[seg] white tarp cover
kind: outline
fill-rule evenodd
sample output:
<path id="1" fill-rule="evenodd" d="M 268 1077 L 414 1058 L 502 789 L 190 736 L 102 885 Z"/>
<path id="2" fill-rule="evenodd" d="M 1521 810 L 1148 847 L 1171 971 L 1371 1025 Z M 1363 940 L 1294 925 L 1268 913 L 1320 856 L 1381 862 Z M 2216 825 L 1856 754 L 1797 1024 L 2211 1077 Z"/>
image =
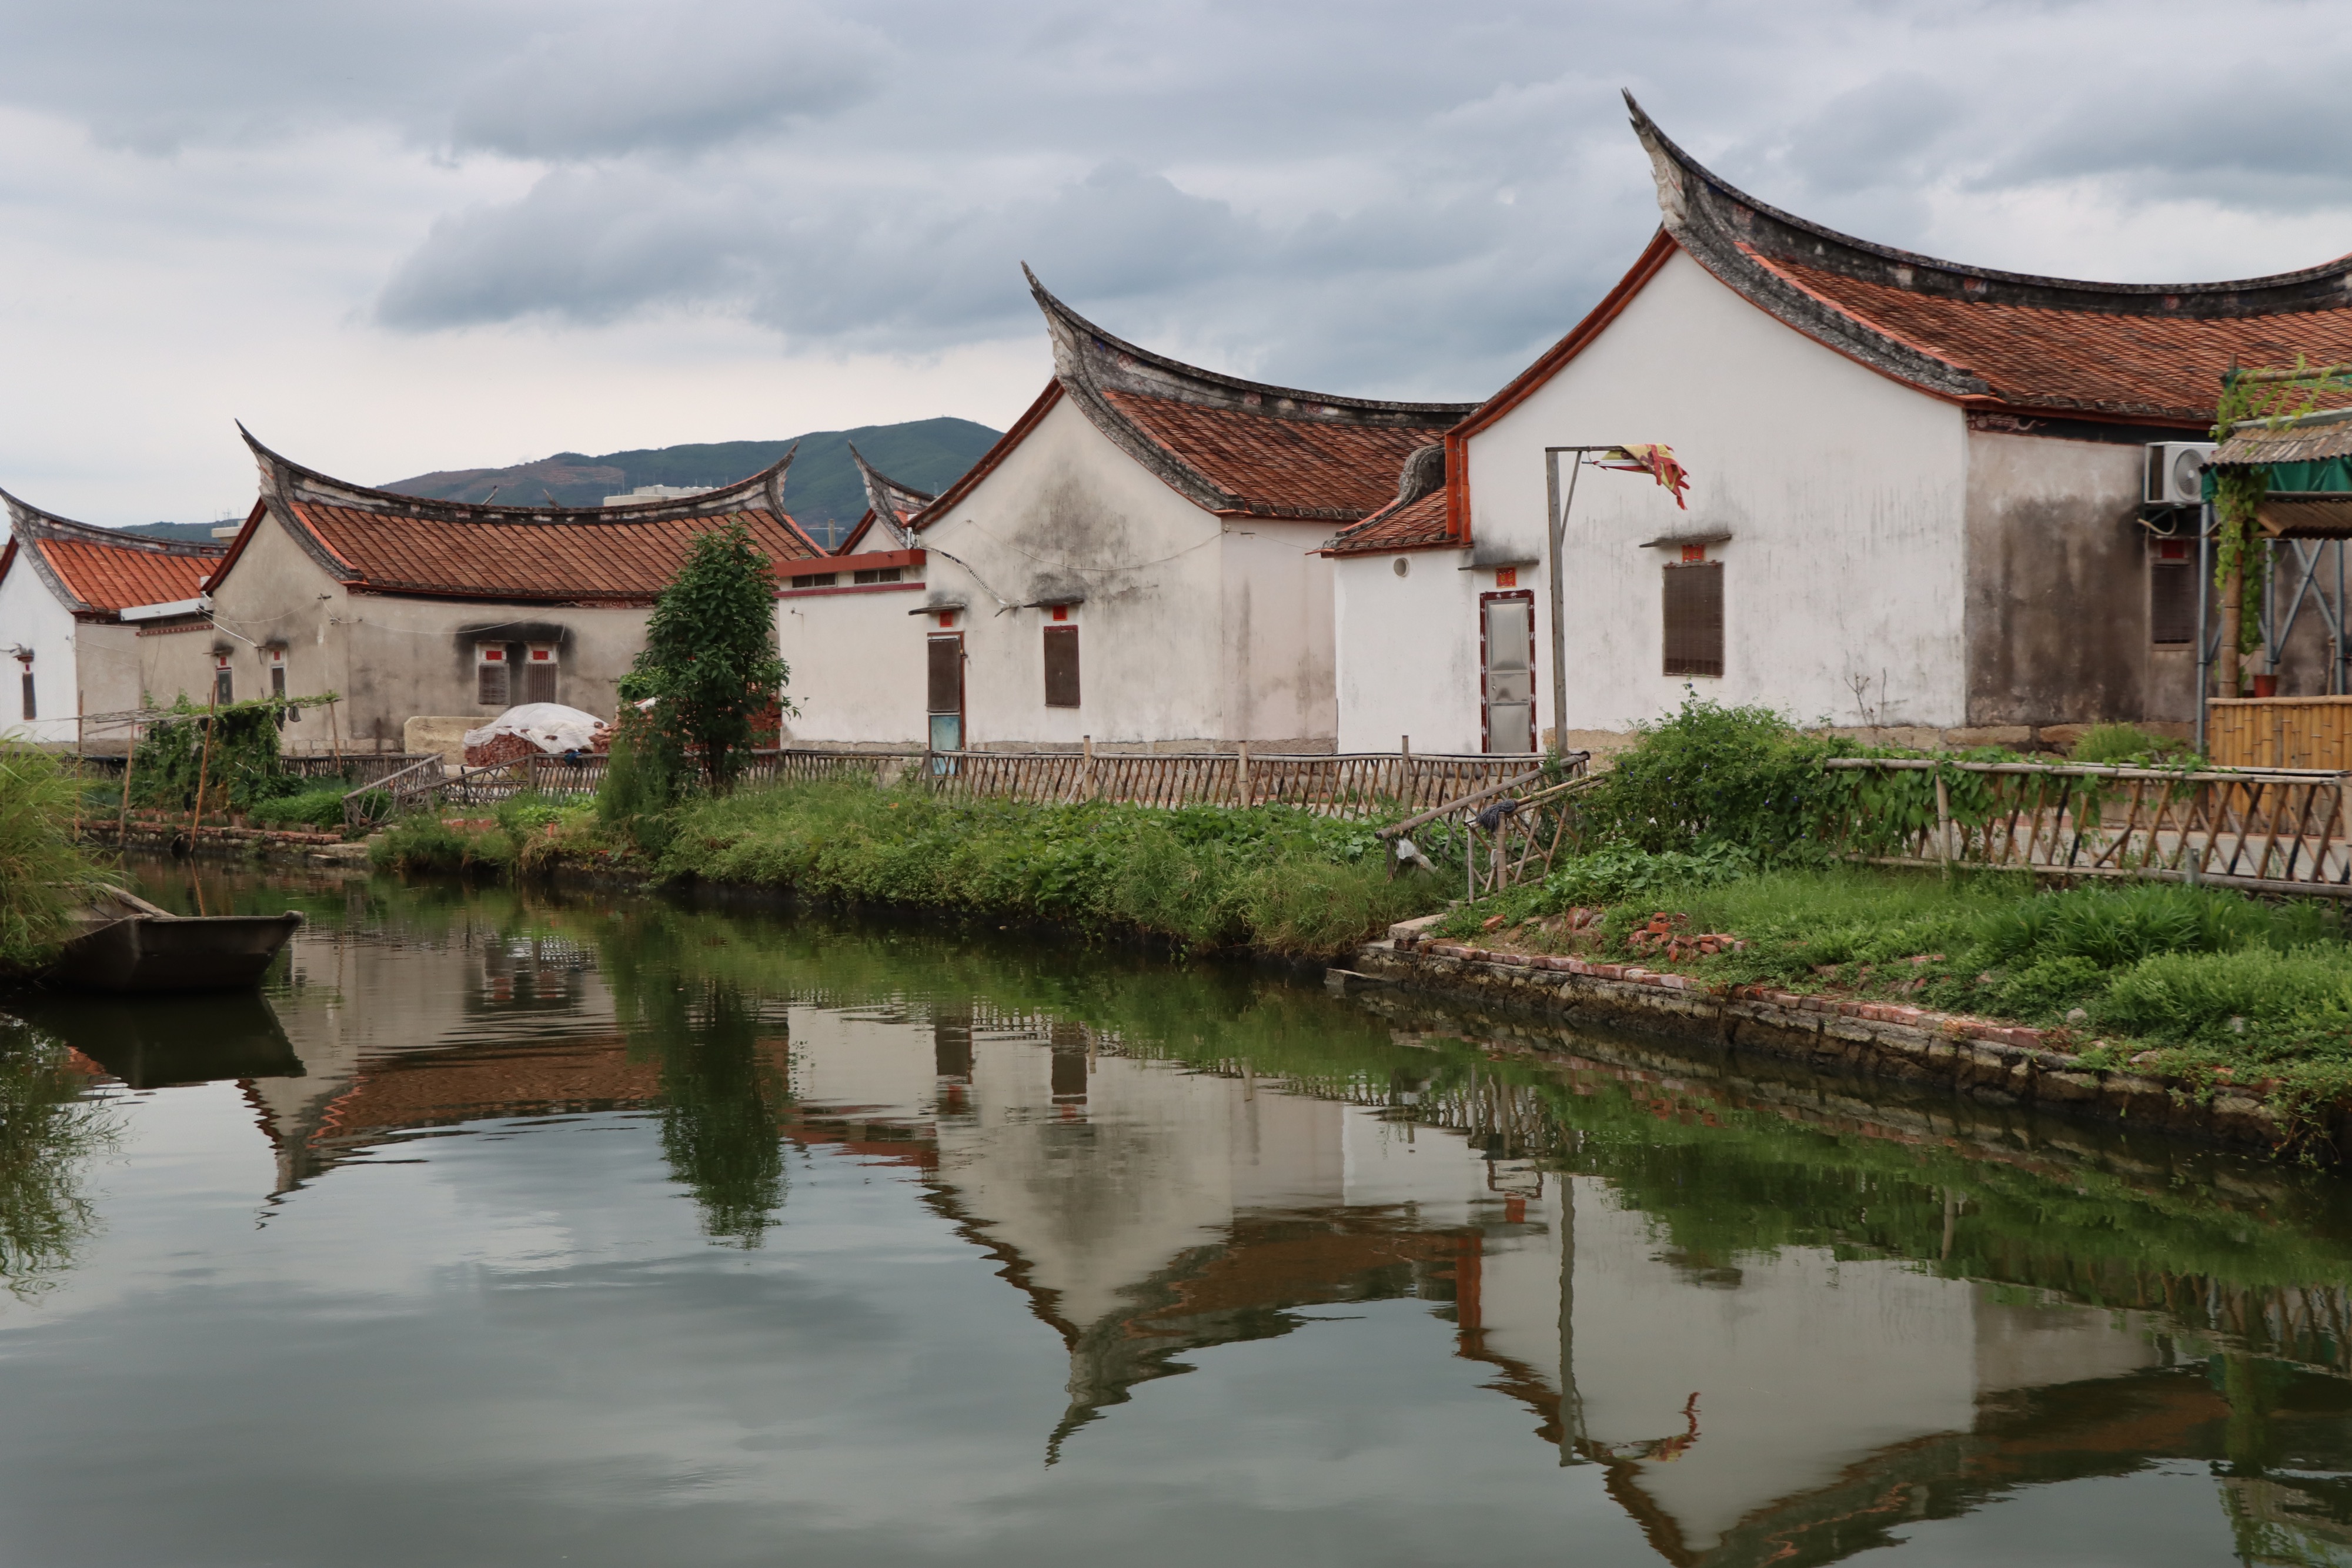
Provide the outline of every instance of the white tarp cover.
<path id="1" fill-rule="evenodd" d="M 584 711 L 555 703 L 523 704 L 508 709 L 485 727 L 465 732 L 463 744 L 469 748 L 487 745 L 499 736 L 512 735 L 526 738 L 551 755 L 570 750 L 592 751 L 597 733 L 606 728 L 605 722 Z"/>

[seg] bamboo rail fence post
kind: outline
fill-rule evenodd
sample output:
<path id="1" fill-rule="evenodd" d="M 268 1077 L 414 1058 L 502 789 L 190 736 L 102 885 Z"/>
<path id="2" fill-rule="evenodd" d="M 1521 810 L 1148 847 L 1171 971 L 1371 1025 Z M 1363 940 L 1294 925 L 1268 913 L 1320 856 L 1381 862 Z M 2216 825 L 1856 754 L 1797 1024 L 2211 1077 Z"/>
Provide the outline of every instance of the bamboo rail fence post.
<path id="1" fill-rule="evenodd" d="M 1081 799 L 1093 800 L 1097 792 L 1096 781 L 1094 748 L 1090 734 L 1082 737 L 1082 761 Z"/>
<path id="2" fill-rule="evenodd" d="M 1937 815 L 1937 858 L 1943 866 L 1945 878 L 1948 883 L 1952 874 L 1951 812 L 1947 780 L 1939 767 L 1934 774 L 1935 795 Z"/>
<path id="3" fill-rule="evenodd" d="M 128 837 L 128 816 L 138 737 L 138 723 L 134 717 L 129 727 L 130 747 L 126 755 L 126 765 L 122 789 L 118 833 L 119 846 L 127 848 Z"/>
<path id="4" fill-rule="evenodd" d="M 208 706 L 204 745 L 201 752 L 199 780 L 193 809 L 189 833 L 190 852 L 193 856 L 198 834 L 208 772 L 209 755 L 217 716 L 218 687 L 215 682 L 211 702 Z"/>
<path id="5" fill-rule="evenodd" d="M 1245 810 L 1255 804 L 1253 779 L 1247 741 L 1244 740 L 1237 743 L 1237 759 L 1238 789 L 1241 804 Z"/>

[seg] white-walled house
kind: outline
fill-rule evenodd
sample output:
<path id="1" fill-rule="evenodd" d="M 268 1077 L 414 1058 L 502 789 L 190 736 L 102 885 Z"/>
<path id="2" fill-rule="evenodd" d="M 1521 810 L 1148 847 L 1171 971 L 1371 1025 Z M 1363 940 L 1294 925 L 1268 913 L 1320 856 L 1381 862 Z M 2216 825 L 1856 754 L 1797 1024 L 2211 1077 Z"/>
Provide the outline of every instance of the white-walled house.
<path id="1" fill-rule="evenodd" d="M 441 719 L 440 732 L 461 731 L 520 702 L 559 702 L 607 717 L 616 710 L 616 686 L 642 646 L 650 607 L 701 532 L 740 520 L 782 579 L 824 556 L 782 507 L 790 457 L 736 484 L 683 497 L 599 507 L 509 507 L 412 497 L 349 484 L 299 465 L 247 438 L 261 478 L 259 498 L 208 583 L 214 623 L 236 695 L 341 694 L 339 711 L 325 727 L 309 723 L 289 748 L 402 750 L 410 718 Z"/>
<path id="2" fill-rule="evenodd" d="M 2228 365 L 2352 358 L 2346 264 L 2236 283 L 2169 286 L 2068 282 L 1942 262 L 1837 234 L 1757 202 L 1694 162 L 1634 108 L 1633 125 L 1654 165 L 1664 225 L 1618 286 L 1560 342 L 1444 437 L 1444 488 L 1411 497 L 1334 539 L 1341 747 L 1389 746 L 1408 733 L 1418 749 L 1527 747 L 1521 660 L 1532 664 L 1538 730 L 1603 749 L 1692 692 L 1727 704 L 1765 704 L 1807 724 L 1913 730 L 1956 744 L 2026 744 L 2057 727 L 2113 720 L 2178 724 L 2194 716 L 2193 547 L 2141 522 L 2147 443 L 2201 439 Z M 1561 567 L 1567 689 L 1553 690 L 1546 565 L 1547 447 L 1667 443 L 1692 475 L 1686 512 L 1644 477 L 1583 468 L 1577 478 Z M 1482 662 L 1482 628 L 1507 645 L 1499 667 Z M 1489 684 L 1507 722 L 1491 722 Z"/>
<path id="3" fill-rule="evenodd" d="M 207 674 L 204 658 L 207 623 L 200 599 L 202 580 L 223 559 L 223 547 L 159 538 L 82 524 L 48 513 L 0 491 L 11 530 L 0 556 L 0 654 L 7 658 L 8 688 L 0 694 L 0 738 L 120 753 L 128 747 L 128 727 L 110 727 L 84 733 L 79 716 L 126 712 L 142 706 L 147 696 L 166 704 L 182 691 L 201 701 Z"/>
<path id="4" fill-rule="evenodd" d="M 1375 402 L 1263 385 L 1184 365 L 1112 337 L 1055 300 L 1031 278 L 1055 348 L 1055 378 L 1009 432 L 955 485 L 903 524 L 921 565 L 923 592 L 905 598 L 853 582 L 780 602 L 781 641 L 795 666 L 796 745 L 892 739 L 942 747 L 1053 748 L 1100 746 L 1330 750 L 1337 728 L 1330 563 L 1317 552 L 1335 524 L 1354 523 L 1387 503 L 1406 458 L 1470 411 L 1466 405 Z M 799 678 L 820 663 L 856 684 Z M 841 638 L 856 647 L 856 660 L 818 651 Z M 883 570 L 870 533 L 854 546 Z M 898 508 L 887 495 L 877 499 L 877 518 Z"/>

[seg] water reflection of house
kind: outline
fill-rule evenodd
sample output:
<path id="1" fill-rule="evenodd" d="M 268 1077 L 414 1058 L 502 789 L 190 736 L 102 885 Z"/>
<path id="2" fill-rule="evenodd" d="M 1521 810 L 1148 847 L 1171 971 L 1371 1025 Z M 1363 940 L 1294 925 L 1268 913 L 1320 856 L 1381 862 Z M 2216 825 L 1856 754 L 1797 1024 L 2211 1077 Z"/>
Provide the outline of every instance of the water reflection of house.
<path id="1" fill-rule="evenodd" d="M 1068 1349 L 1067 1408 L 1043 1450 L 1086 1440 L 1081 1429 L 1212 1347 L 1310 1330 L 1315 1305 L 1416 1298 L 1448 1321 L 1454 1353 L 1477 1363 L 1564 1466 L 1590 1467 L 1674 1563 L 1829 1562 L 1884 1542 L 1906 1521 L 1962 1511 L 2020 1486 L 2130 1470 L 2163 1455 L 2240 1459 L 2241 1399 L 2177 1356 L 2168 1322 L 1808 1245 L 1696 1257 L 1607 1178 L 1559 1175 L 1512 1155 L 1531 1112 L 1499 1086 L 1465 1116 L 1460 1104 L 1395 1107 L 1384 1090 L 1358 1103 L 1283 1082 L 1139 1059 L 1089 1029 L 1051 1019 L 842 1002 L 768 1003 L 751 1038 L 788 1092 L 770 1106 L 776 1134 L 900 1167 L 1003 1270 Z M 395 953 L 379 939 L 305 932 L 284 1020 L 305 1075 L 252 1083 L 289 1185 L 381 1141 L 464 1121 L 663 1104 L 662 1063 L 627 1045 L 607 988 L 581 951 L 460 924 L 444 937 Z M 2233 1470 L 2221 1502 L 2243 1537 L 2300 1529 L 2304 1542 L 2333 1540 L 2326 1509 L 2284 1463 Z"/>

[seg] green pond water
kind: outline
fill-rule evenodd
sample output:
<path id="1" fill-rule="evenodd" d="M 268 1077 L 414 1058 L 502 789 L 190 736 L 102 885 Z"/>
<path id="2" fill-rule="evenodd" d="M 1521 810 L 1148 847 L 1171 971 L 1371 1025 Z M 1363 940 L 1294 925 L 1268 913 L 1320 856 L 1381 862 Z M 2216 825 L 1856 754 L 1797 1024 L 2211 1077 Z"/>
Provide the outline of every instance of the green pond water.
<path id="1" fill-rule="evenodd" d="M 0 1031 L 0 1561 L 9 1564 L 676 1564 L 2101 1563 L 2352 1563 L 2352 1190 L 2341 1178 L 1661 1044 L 1330 994 L 1309 977 L 1147 958 L 1008 932 L 840 922 L 770 912 L 205 871 L 155 865 L 140 886 L 173 908 L 306 910 L 311 917 L 259 998 L 106 1001 L 13 997 Z"/>

